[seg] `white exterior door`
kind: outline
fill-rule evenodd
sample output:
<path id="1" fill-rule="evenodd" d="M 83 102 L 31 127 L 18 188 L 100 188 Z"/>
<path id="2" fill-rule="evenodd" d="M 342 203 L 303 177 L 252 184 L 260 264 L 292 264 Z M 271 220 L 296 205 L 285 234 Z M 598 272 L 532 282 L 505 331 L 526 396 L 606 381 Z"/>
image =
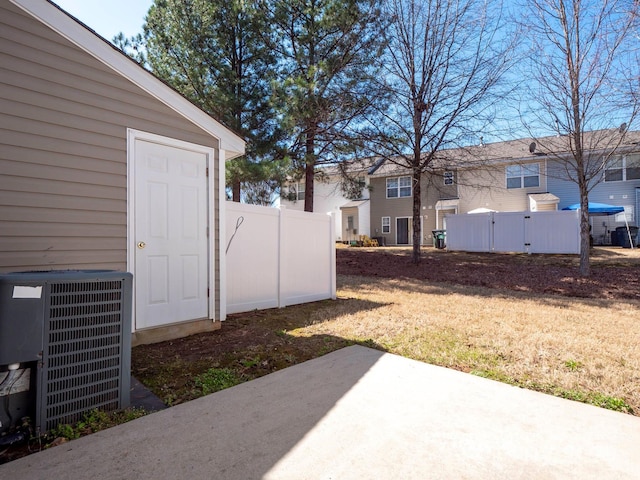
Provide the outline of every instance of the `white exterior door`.
<path id="1" fill-rule="evenodd" d="M 158 143 L 136 138 L 134 148 L 135 199 L 133 232 L 134 236 L 135 329 L 141 329 L 208 317 L 208 264 L 208 206 L 207 153 Z"/>

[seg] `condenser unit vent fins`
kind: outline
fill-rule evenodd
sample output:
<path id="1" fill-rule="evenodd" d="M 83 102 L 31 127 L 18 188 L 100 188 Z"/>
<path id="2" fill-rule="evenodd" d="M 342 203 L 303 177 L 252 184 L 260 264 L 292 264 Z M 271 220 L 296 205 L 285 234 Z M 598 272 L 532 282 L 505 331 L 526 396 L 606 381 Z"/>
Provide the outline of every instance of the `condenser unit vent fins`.
<path id="1" fill-rule="evenodd" d="M 43 380 L 41 428 L 46 432 L 60 424 L 74 423 L 82 420 L 83 415 L 93 409 L 116 410 L 122 405 L 123 341 L 123 335 L 129 335 L 123 313 L 125 309 L 123 280 L 99 281 L 51 282 L 45 324 L 45 349 L 43 357 Z"/>

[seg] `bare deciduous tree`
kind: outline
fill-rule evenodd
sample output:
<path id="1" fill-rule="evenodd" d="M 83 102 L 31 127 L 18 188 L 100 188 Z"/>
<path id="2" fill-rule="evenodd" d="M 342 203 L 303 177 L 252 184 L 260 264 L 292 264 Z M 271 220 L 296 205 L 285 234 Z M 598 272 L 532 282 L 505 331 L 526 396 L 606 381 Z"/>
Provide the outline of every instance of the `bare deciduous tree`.
<path id="1" fill-rule="evenodd" d="M 531 78 L 527 92 L 527 109 L 523 117 L 529 130 L 556 132 L 547 141 L 538 140 L 540 150 L 544 152 L 558 164 L 557 173 L 550 170 L 549 174 L 575 183 L 579 189 L 581 212 L 580 223 L 581 231 L 580 275 L 590 276 L 589 192 L 604 178 L 604 172 L 608 159 L 617 152 L 637 115 L 639 106 L 638 59 L 633 49 L 638 47 L 630 42 L 639 6 L 638 1 L 616 0 L 528 0 L 525 15 L 532 55 L 523 76 Z"/>
<path id="2" fill-rule="evenodd" d="M 390 110 L 384 113 L 382 142 L 378 147 L 378 152 L 392 162 L 411 171 L 413 204 L 412 214 L 413 218 L 413 263 L 420 263 L 421 217 L 421 180 L 424 174 L 436 174 L 445 167 L 438 152 L 464 144 L 472 133 L 484 130 L 491 122 L 494 103 L 505 75 L 512 63 L 510 55 L 513 37 L 504 32 L 501 3 L 475 0 L 386 0 L 385 5 L 386 13 L 392 21 L 387 33 L 389 46 L 385 60 L 388 74 L 385 78 L 392 93 L 393 102 Z"/>

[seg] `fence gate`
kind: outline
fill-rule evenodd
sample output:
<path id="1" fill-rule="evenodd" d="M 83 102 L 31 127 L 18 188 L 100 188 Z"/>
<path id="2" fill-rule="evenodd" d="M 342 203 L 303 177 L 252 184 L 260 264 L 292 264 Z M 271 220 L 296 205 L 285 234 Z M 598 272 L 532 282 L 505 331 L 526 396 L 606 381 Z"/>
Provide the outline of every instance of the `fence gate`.
<path id="1" fill-rule="evenodd" d="M 485 252 L 546 253 L 553 254 L 578 254 L 580 250 L 580 239 L 579 216 L 577 211 L 543 211 L 541 212 L 492 212 L 488 213 L 447 215 L 446 245 L 449 250 L 456 251 Z"/>

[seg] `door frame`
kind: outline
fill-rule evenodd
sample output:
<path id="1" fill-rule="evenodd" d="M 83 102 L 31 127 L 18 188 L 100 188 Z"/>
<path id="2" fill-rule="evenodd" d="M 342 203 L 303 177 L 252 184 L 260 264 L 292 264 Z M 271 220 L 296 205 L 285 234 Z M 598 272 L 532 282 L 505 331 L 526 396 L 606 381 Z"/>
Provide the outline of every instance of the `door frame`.
<path id="1" fill-rule="evenodd" d="M 412 235 L 413 231 L 412 224 L 412 217 L 408 216 L 404 216 L 402 217 L 395 217 L 396 223 L 395 227 L 396 245 L 412 245 Z M 399 232 L 398 224 L 398 220 L 407 220 L 407 238 L 408 242 L 406 244 L 402 244 L 398 243 L 398 230 Z"/>
<path id="2" fill-rule="evenodd" d="M 135 270 L 136 240 L 135 236 L 136 214 L 136 204 L 135 200 L 136 186 L 135 170 L 136 160 L 135 141 L 140 140 L 165 146 L 201 153 L 206 156 L 206 166 L 209 173 L 207 177 L 207 191 L 206 200 L 208 228 L 207 242 L 208 298 L 208 312 L 207 317 L 211 320 L 215 319 L 216 284 L 215 273 L 215 260 L 216 256 L 215 245 L 215 211 L 220 209 L 220 204 L 215 195 L 215 150 L 212 148 L 138 130 L 127 128 L 127 271 L 133 274 L 134 281 L 132 283 L 132 332 L 136 332 L 136 274 Z"/>
<path id="3" fill-rule="evenodd" d="M 635 205 L 634 218 L 634 222 L 636 226 L 640 226 L 640 187 L 636 187 L 635 190 Z"/>

